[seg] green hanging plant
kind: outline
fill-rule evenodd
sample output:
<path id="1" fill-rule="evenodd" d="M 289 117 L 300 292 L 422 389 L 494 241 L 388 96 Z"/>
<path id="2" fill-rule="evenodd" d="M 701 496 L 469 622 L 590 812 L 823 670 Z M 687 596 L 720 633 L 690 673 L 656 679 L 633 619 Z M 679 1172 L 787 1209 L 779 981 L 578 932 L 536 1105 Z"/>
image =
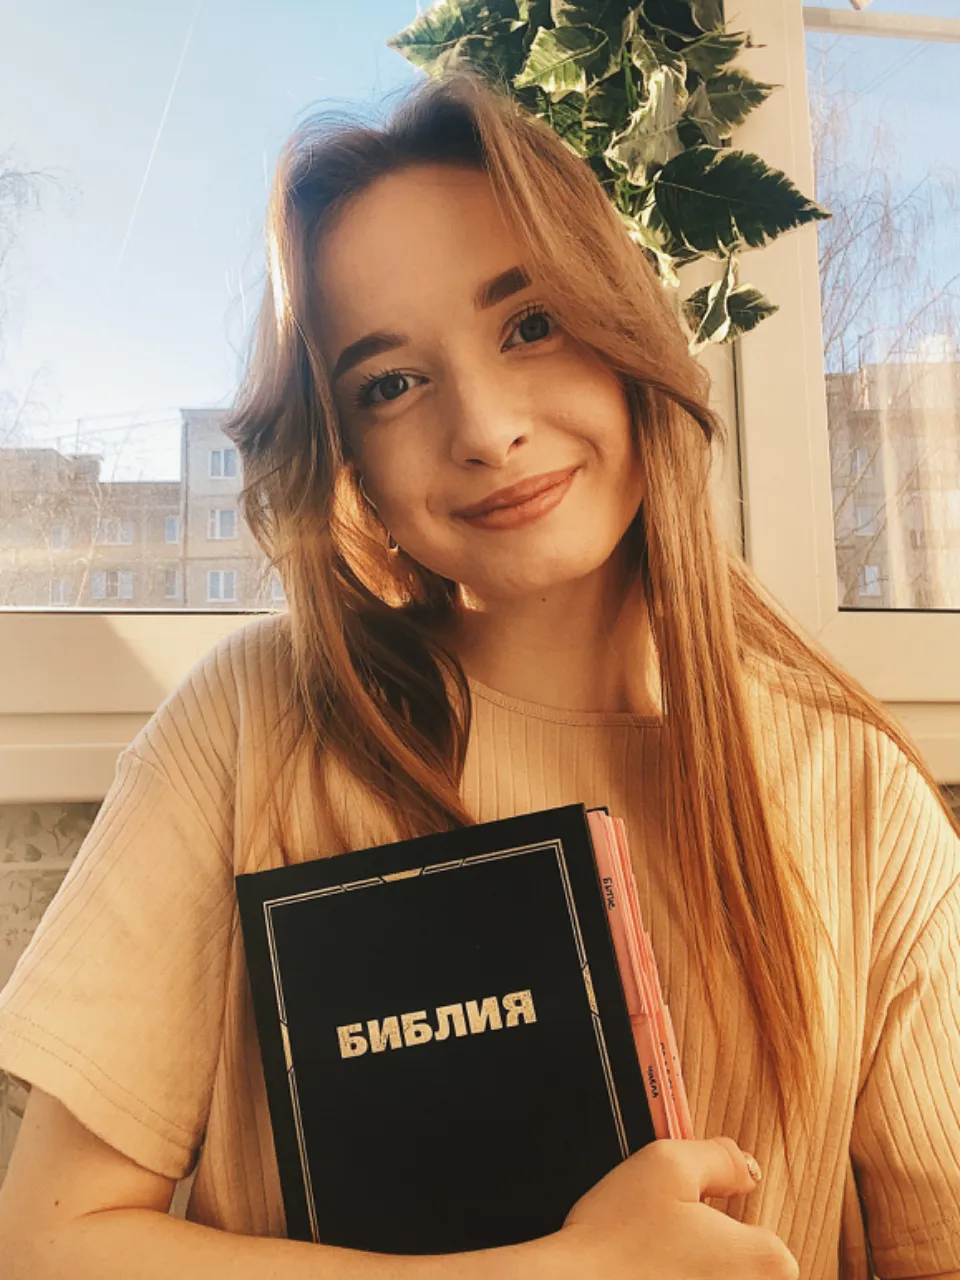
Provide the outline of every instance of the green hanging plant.
<path id="1" fill-rule="evenodd" d="M 728 145 L 734 129 L 776 89 L 731 66 L 742 50 L 753 46 L 748 33 L 727 31 L 720 0 L 482 0 L 442 0 L 387 43 L 430 75 L 464 66 L 488 78 L 545 121 L 591 166 L 634 239 L 667 287 L 679 288 L 678 268 L 704 257 L 725 262 L 722 279 L 695 292 L 683 305 L 693 351 L 746 333 L 779 308 L 752 286 L 737 284 L 739 254 L 831 214 L 801 193 L 786 175 L 754 155 Z"/>

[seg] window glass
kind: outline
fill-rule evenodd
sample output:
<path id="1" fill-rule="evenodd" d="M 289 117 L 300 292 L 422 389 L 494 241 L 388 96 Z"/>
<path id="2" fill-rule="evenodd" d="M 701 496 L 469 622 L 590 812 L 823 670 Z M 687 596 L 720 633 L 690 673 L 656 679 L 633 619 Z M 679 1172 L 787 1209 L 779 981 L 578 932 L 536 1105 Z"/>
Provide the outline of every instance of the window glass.
<path id="1" fill-rule="evenodd" d="M 237 476 L 237 450 L 233 448 L 225 448 L 221 449 L 212 449 L 209 454 L 210 460 L 209 475 L 214 478 L 229 478 Z"/>
<path id="2" fill-rule="evenodd" d="M 207 598 L 210 603 L 231 602 L 237 600 L 237 570 L 208 570 L 207 575 Z"/>
<path id="3" fill-rule="evenodd" d="M 954 0 L 876 0 L 855 19 L 863 24 L 863 35 L 807 30 L 807 63 L 817 198 L 834 216 L 818 225 L 821 292 L 839 604 L 841 608 L 960 610 L 960 156 L 955 141 L 960 131 L 960 103 L 954 90 L 960 76 L 960 13 Z M 889 23 L 870 24 L 874 16 L 896 15 L 940 19 L 938 39 L 902 39 L 889 36 Z M 809 8 L 851 8 L 844 5 L 805 5 Z"/>
<path id="4" fill-rule="evenodd" d="M 159 5 L 81 5 L 72 0 L 46 0 L 43 5 L 23 4 L 4 25 L 0 107 L 5 136 L 0 148 L 0 609 L 273 609 L 284 606 L 283 590 L 247 529 L 239 509 L 241 459 L 220 427 L 239 382 L 264 279 L 263 225 L 268 185 L 281 145 L 303 116 L 321 110 L 379 118 L 391 96 L 423 75 L 385 45 L 417 12 L 413 0 L 311 0 L 238 0 L 226 10 L 185 0 Z"/>

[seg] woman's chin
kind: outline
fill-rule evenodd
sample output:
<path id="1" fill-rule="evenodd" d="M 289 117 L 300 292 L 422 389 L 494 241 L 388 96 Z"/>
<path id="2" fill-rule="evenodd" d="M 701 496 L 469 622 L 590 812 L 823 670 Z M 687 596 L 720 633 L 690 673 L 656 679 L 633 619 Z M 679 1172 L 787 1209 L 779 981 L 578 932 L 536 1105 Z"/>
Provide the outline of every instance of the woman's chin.
<path id="1" fill-rule="evenodd" d="M 483 580 L 462 581 L 468 595 L 487 602 L 520 603 L 534 599 L 560 594 L 576 587 L 602 568 L 603 562 L 584 562 L 578 559 L 576 564 L 545 566 L 539 569 L 533 568 L 528 563 L 522 566 L 513 566 L 496 575 L 485 575 Z"/>

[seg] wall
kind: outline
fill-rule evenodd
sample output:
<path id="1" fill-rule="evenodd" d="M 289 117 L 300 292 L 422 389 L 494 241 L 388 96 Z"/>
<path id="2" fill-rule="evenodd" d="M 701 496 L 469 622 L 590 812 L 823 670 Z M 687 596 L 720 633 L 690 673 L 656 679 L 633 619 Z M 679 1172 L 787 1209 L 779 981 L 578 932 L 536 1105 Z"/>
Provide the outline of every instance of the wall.
<path id="1" fill-rule="evenodd" d="M 0 988 L 4 985 L 87 833 L 100 806 L 95 802 L 64 805 L 0 805 Z M 0 1179 L 5 1172 L 26 1098 L 26 1091 L 0 1071 Z"/>

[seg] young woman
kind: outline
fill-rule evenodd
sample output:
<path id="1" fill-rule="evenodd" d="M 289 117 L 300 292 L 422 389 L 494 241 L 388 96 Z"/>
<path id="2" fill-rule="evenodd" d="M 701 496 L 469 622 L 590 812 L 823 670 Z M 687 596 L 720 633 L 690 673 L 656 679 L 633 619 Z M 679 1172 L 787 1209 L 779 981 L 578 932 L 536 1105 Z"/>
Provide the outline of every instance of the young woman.
<path id="1" fill-rule="evenodd" d="M 254 359 L 227 429 L 244 457 L 246 518 L 283 576 L 290 612 L 249 622 L 203 660 L 120 757 L 116 778 L 80 855 L 0 1001 L 0 1066 L 35 1086 L 0 1204 L 0 1274 L 5 1280 L 314 1277 L 728 1278 L 960 1276 L 960 838 L 924 763 L 880 705 L 808 642 L 717 537 L 707 496 L 712 442 L 721 430 L 668 299 L 587 166 L 546 128 L 466 75 L 421 85 L 385 129 L 314 123 L 293 137 L 278 167 L 268 222 L 269 275 Z M 628 818 L 640 900 L 667 987 L 699 1141 L 654 1143 L 586 1194 L 556 1235 L 518 1247 L 438 1258 L 393 1258 L 287 1241 L 233 895 L 235 873 L 575 800 L 605 805 Z M 196 1168 L 187 1222 L 166 1215 L 175 1181 Z M 755 1153 L 764 1175 L 755 1190 L 742 1150 Z"/>

